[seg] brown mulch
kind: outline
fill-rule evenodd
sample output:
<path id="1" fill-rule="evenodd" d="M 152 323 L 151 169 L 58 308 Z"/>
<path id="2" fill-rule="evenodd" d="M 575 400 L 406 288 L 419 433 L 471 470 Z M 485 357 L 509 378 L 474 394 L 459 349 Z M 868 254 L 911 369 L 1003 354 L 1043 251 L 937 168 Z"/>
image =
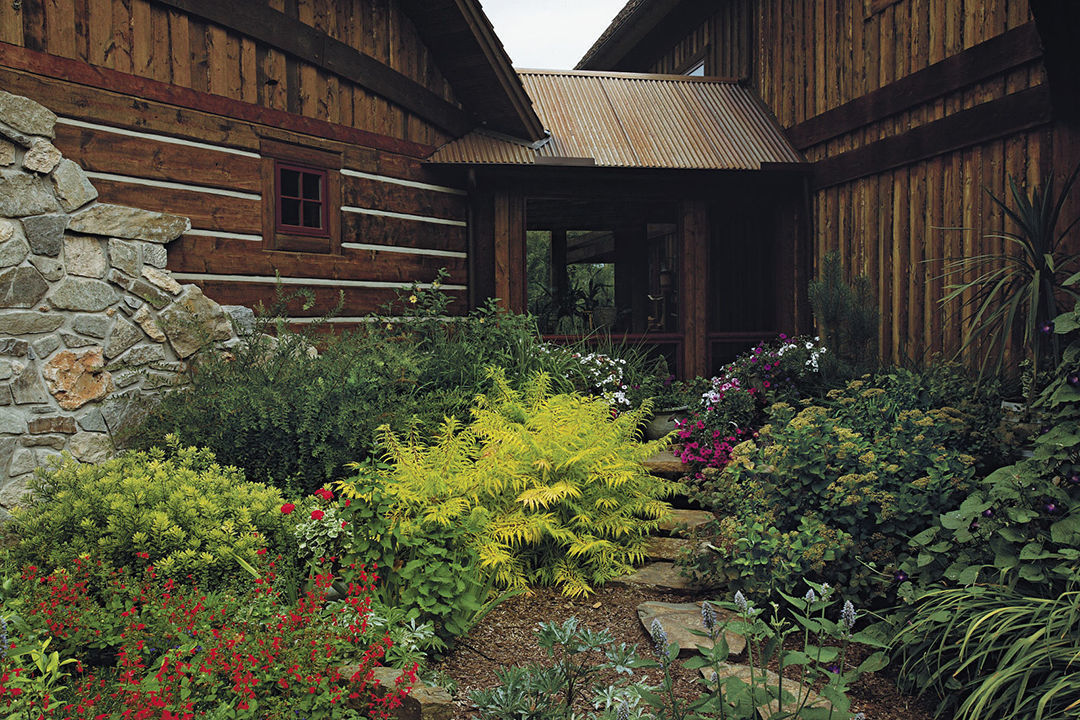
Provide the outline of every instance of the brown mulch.
<path id="1" fill-rule="evenodd" d="M 685 602 L 700 599 L 677 593 L 610 585 L 586 599 L 570 599 L 549 588 L 537 589 L 533 595 L 513 597 L 496 608 L 466 636 L 460 639 L 454 648 L 436 668 L 457 682 L 455 720 L 466 720 L 476 714 L 468 698 L 470 690 L 495 686 L 495 669 L 506 666 L 545 662 L 547 658 L 535 642 L 534 631 L 539 622 L 561 622 L 575 616 L 582 624 L 598 630 L 609 629 L 618 643 L 637 644 L 639 657 L 652 657 L 651 643 L 638 618 L 636 608 L 644 601 Z M 852 710 L 864 712 L 868 720 L 933 720 L 932 704 L 906 695 L 898 690 L 887 669 L 880 672 L 866 675 L 851 689 Z M 694 681 L 698 675 L 676 663 L 673 672 L 676 682 L 676 692 L 681 701 L 697 697 L 701 686 Z M 870 653 L 869 649 L 853 646 L 851 650 L 856 663 Z M 637 673 L 645 672 L 652 683 L 659 684 L 659 669 L 646 669 Z M 744 655 L 731 658 L 735 662 L 746 662 Z M 788 668 L 795 678 L 796 668 Z"/>

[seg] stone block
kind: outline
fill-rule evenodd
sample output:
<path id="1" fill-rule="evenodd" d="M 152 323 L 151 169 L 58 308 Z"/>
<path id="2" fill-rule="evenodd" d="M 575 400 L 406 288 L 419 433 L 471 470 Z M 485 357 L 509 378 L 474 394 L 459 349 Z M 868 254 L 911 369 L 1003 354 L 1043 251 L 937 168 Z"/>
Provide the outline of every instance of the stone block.
<path id="1" fill-rule="evenodd" d="M 150 412 L 156 405 L 159 399 L 154 396 L 135 390 L 131 390 L 121 394 L 114 394 L 105 401 L 101 408 L 102 414 L 110 434 L 114 439 L 123 437 L 140 426 Z"/>
<path id="2" fill-rule="evenodd" d="M 69 452 L 78 460 L 89 463 L 101 463 L 108 459 L 113 451 L 113 443 L 107 434 L 94 432 L 80 432 L 72 436 L 68 445 Z"/>
<path id="3" fill-rule="evenodd" d="M 25 170 L 43 174 L 47 174 L 53 171 L 62 158 L 60 151 L 51 143 L 38 137 L 24 155 L 22 165 Z"/>
<path id="4" fill-rule="evenodd" d="M 0 218 L 0 268 L 14 266 L 23 262 L 29 253 L 30 249 L 20 222 Z"/>
<path id="5" fill-rule="evenodd" d="M 41 435 L 24 435 L 19 438 L 19 445 L 23 447 L 45 447 L 60 450 L 64 449 L 67 443 L 67 436 L 58 434 L 43 434 Z"/>
<path id="6" fill-rule="evenodd" d="M 137 326 L 120 316 L 115 321 L 104 348 L 104 356 L 111 359 L 123 353 L 133 346 L 143 338 L 143 334 Z"/>
<path id="7" fill-rule="evenodd" d="M 108 284 L 95 279 L 74 277 L 69 276 L 54 287 L 48 298 L 53 308 L 91 312 L 96 312 L 104 310 L 118 300 L 117 292 Z"/>
<path id="8" fill-rule="evenodd" d="M 0 477 L 4 477 L 12 456 L 17 445 L 17 439 L 13 437 L 0 438 Z"/>
<path id="9" fill-rule="evenodd" d="M 235 305 L 222 306 L 222 310 L 227 314 L 232 324 L 236 335 L 240 337 L 249 337 L 254 333 L 256 325 L 256 319 L 253 310 L 245 306 Z"/>
<path id="10" fill-rule="evenodd" d="M 108 243 L 109 258 L 112 266 L 133 277 L 139 277 L 141 269 L 141 265 L 139 247 L 140 243 L 111 238 Z M 147 244 L 146 247 L 155 247 L 165 249 L 160 246 Z"/>
<path id="11" fill-rule="evenodd" d="M 0 433 L 19 435 L 26 432 L 27 423 L 22 412 L 16 409 L 4 408 L 0 407 Z"/>
<path id="12" fill-rule="evenodd" d="M 109 266 L 103 241 L 95 237 L 83 235 L 67 235 L 64 239 L 64 258 L 66 269 L 69 274 L 92 278 L 103 278 Z"/>
<path id="13" fill-rule="evenodd" d="M 61 331 L 60 335 L 66 348 L 80 348 L 92 346 L 100 344 L 100 339 L 92 338 L 88 338 L 75 334 Z"/>
<path id="14" fill-rule="evenodd" d="M 0 487 L 0 504 L 7 508 L 12 508 L 30 501 L 30 491 L 28 481 L 30 477 L 27 473 L 33 470 L 37 465 L 32 452 L 28 450 L 19 450 L 9 467 L 9 473 L 13 478 Z M 14 477 L 17 475 L 23 475 L 26 477 Z M 29 466 L 29 470 L 24 469 Z"/>
<path id="15" fill-rule="evenodd" d="M 174 304 L 159 315 L 159 321 L 177 355 L 181 358 L 188 357 L 198 350 L 204 343 L 229 339 L 232 335 L 232 325 L 219 305 L 206 297 L 198 286 L 186 286 Z"/>
<path id="16" fill-rule="evenodd" d="M 82 168 L 71 160 L 63 159 L 52 173 L 51 177 L 56 194 L 64 210 L 71 212 L 90 203 L 98 197 L 98 193 L 89 180 Z"/>
<path id="17" fill-rule="evenodd" d="M 171 275 L 167 270 L 162 270 L 151 267 L 143 267 L 141 276 L 160 289 L 173 295 L 178 295 L 182 291 L 182 287 Z"/>
<path id="18" fill-rule="evenodd" d="M 0 140 L 0 166 L 6 166 L 14 164 L 16 157 L 16 148 L 14 144 L 6 140 Z"/>
<path id="19" fill-rule="evenodd" d="M 23 227 L 32 252 L 38 255 L 53 257 L 58 256 L 62 250 L 64 233 L 69 219 L 66 214 L 45 214 L 27 217 L 22 220 Z"/>
<path id="20" fill-rule="evenodd" d="M 130 291 L 142 299 L 149 303 L 156 309 L 160 310 L 166 307 L 172 299 L 160 289 L 145 280 L 140 278 L 131 283 Z"/>
<path id="21" fill-rule="evenodd" d="M 0 406 L 9 406 L 14 402 L 11 394 L 10 386 L 6 384 L 0 384 Z"/>
<path id="22" fill-rule="evenodd" d="M 684 536 L 692 533 L 696 530 L 703 527 L 715 519 L 713 514 L 705 511 L 673 509 L 670 513 L 660 524 L 658 529 L 674 536 Z"/>
<path id="23" fill-rule="evenodd" d="M 64 317 L 58 314 L 29 311 L 12 311 L 0 313 L 0 334 L 21 335 L 54 332 L 63 324 Z"/>
<path id="24" fill-rule="evenodd" d="M 31 147 L 36 138 L 31 135 L 21 132 L 10 125 L 0 120 L 0 135 L 11 142 L 18 148 L 24 149 Z"/>
<path id="25" fill-rule="evenodd" d="M 42 298 L 48 290 L 49 286 L 46 280 L 37 269 L 31 266 L 19 266 L 0 272 L 0 308 L 27 308 L 34 307 Z"/>
<path id="26" fill-rule="evenodd" d="M 52 112 L 40 104 L 26 97 L 16 95 L 0 90 L 0 118 L 10 126 L 24 133 L 52 138 L 55 137 L 55 125 L 57 116 Z"/>
<path id="27" fill-rule="evenodd" d="M 164 362 L 166 357 L 164 348 L 160 345 L 138 345 L 116 359 L 109 364 L 110 369 L 114 367 L 141 367 L 147 365 Z"/>
<path id="28" fill-rule="evenodd" d="M 76 315 L 72 323 L 72 329 L 77 333 L 103 339 L 108 335 L 111 322 L 110 318 L 104 315 L 98 314 Z"/>
<path id="29" fill-rule="evenodd" d="M 59 337 L 55 335 L 49 335 L 33 342 L 32 345 L 35 356 L 40 359 L 44 359 L 61 346 L 61 341 Z"/>
<path id="30" fill-rule="evenodd" d="M 69 416 L 60 416 L 55 415 L 51 416 L 34 418 L 28 421 L 28 432 L 31 434 L 45 434 L 52 433 L 75 434 L 77 430 L 75 419 Z"/>
<path id="31" fill-rule="evenodd" d="M 12 168 L 0 168 L 0 216 L 18 218 L 54 212 L 61 208 L 50 186 L 43 178 Z"/>
<path id="32" fill-rule="evenodd" d="M 49 399 L 35 363 L 29 363 L 12 383 L 11 388 L 13 397 L 16 404 L 33 404 L 48 403 Z"/>
<path id="33" fill-rule="evenodd" d="M 391 711 L 391 717 L 395 720 L 452 720 L 455 716 L 455 707 L 452 696 L 443 688 L 427 685 L 421 681 L 417 681 L 399 707 Z M 402 671 L 387 667 L 374 667 L 373 678 L 377 684 L 376 695 L 383 689 L 393 688 Z M 341 669 L 342 678 L 350 678 L 359 668 L 355 666 L 347 666 Z"/>
<path id="34" fill-rule="evenodd" d="M 104 369 L 104 361 L 101 348 L 94 348 L 77 353 L 67 350 L 57 354 L 45 366 L 42 373 L 50 391 L 63 409 L 72 410 L 81 407 L 87 403 L 105 398 L 114 388 L 110 373 Z"/>
<path id="35" fill-rule="evenodd" d="M 772 670 L 757 668 L 752 676 L 749 666 L 721 662 L 719 666 L 720 681 L 730 677 L 736 677 L 749 684 L 753 676 L 761 677 L 764 672 L 764 681 L 769 690 L 768 696 L 775 698 L 757 708 L 759 717 L 763 720 L 778 716 L 782 709 L 786 713 L 795 709 L 801 705 L 806 708 L 814 708 L 816 712 L 825 717 L 832 716 L 830 703 L 796 680 L 781 677 Z M 699 673 L 712 685 L 717 681 L 717 671 L 711 667 L 702 667 Z M 791 699 L 784 702 L 782 707 L 776 699 L 776 690 L 780 686 L 784 692 L 788 693 Z"/>
<path id="36" fill-rule="evenodd" d="M 144 243 L 142 249 L 142 254 L 143 262 L 153 267 L 160 268 L 165 268 L 167 264 L 167 249 L 162 245 L 148 243 Z"/>
<path id="37" fill-rule="evenodd" d="M 104 419 L 99 408 L 95 407 L 91 407 L 77 418 L 77 424 L 81 430 L 89 432 L 107 432 L 107 427 L 105 424 Z"/>
<path id="38" fill-rule="evenodd" d="M 696 635 L 691 631 L 705 631 L 702 616 L 702 606 L 701 602 L 683 603 L 671 603 L 655 601 L 647 601 L 637 606 L 637 613 L 640 621 L 646 632 L 650 634 L 653 621 L 658 620 L 664 629 L 669 641 L 678 644 L 680 649 L 679 657 L 689 657 L 696 654 L 698 645 L 708 648 L 713 647 L 714 643 L 710 638 Z M 730 655 L 740 655 L 746 647 L 745 637 L 733 632 L 725 632 L 725 638 L 727 642 Z M 714 611 L 721 626 L 731 621 L 734 617 L 725 611 L 714 606 Z"/>
<path id="39" fill-rule="evenodd" d="M 38 270 L 47 281 L 52 282 L 59 281 L 65 274 L 63 263 L 54 258 L 37 255 L 31 255 L 30 260 L 31 264 Z"/>
<path id="40" fill-rule="evenodd" d="M 686 592 L 700 589 L 691 580 L 682 575 L 681 570 L 672 563 L 666 562 L 654 562 L 646 565 L 628 575 L 615 578 L 609 582 L 620 585 L 639 586 Z"/>
<path id="41" fill-rule="evenodd" d="M 165 342 L 166 336 L 151 311 L 144 305 L 134 313 L 133 318 L 150 338 L 156 342 Z"/>
<path id="42" fill-rule="evenodd" d="M 113 379 L 116 387 L 122 389 L 133 385 L 143 379 L 145 375 L 145 371 L 141 370 L 127 369 L 123 369 L 113 372 Z"/>
<path id="43" fill-rule="evenodd" d="M 27 357 L 29 350 L 29 342 L 15 338 L 0 338 L 0 355 L 5 355 L 19 357 Z"/>
<path id="44" fill-rule="evenodd" d="M 0 359 L 0 380 L 10 380 L 12 377 L 21 372 L 24 366 L 20 363 L 16 361 L 5 359 Z"/>
<path id="45" fill-rule="evenodd" d="M 88 234 L 145 241 L 159 243 L 166 243 L 177 238 L 191 228 L 189 218 L 109 204 L 98 204 L 79 212 L 71 218 L 70 227 L 74 231 Z"/>

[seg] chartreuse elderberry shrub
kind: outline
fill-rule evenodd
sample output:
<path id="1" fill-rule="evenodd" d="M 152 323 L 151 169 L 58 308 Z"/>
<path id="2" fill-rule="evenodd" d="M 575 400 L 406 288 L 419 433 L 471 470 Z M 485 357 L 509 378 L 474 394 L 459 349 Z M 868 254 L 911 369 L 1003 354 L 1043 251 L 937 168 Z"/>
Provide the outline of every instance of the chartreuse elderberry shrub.
<path id="1" fill-rule="evenodd" d="M 942 396 L 917 391 L 928 384 L 924 377 L 903 369 L 849 382 L 845 388 L 829 391 L 823 400 L 776 404 L 767 409 L 767 421 L 756 437 L 735 446 L 724 469 L 711 473 L 698 487 L 697 497 L 725 519 L 713 525 L 709 552 L 688 561 L 697 575 L 751 593 L 788 585 L 792 575 L 801 573 L 847 587 L 862 605 L 886 598 L 894 591 L 894 576 L 908 555 L 908 538 L 935 524 L 940 513 L 952 507 L 971 489 L 977 459 L 966 451 L 973 416 L 952 406 L 937 405 Z"/>
<path id="2" fill-rule="evenodd" d="M 181 578 L 191 575 L 203 586 L 214 587 L 226 584 L 239 571 L 238 559 L 253 564 L 260 550 L 288 545 L 290 520 L 281 511 L 282 497 L 278 490 L 256 482 L 246 482 L 242 470 L 219 465 L 210 450 L 179 446 L 172 438 L 169 447 L 127 453 L 99 464 L 81 464 L 70 458 L 35 476 L 30 483 L 33 503 L 13 511 L 21 542 L 13 549 L 16 560 L 48 568 L 64 567 L 80 556 L 94 557 L 117 569 L 143 568 L 149 561 L 160 577 Z"/>
<path id="3" fill-rule="evenodd" d="M 613 415 L 607 402 L 572 394 L 551 394 L 549 378 L 538 374 L 520 391 L 514 390 L 500 371 L 492 373 L 493 390 L 478 399 L 470 425 L 448 420 L 430 444 L 415 434 L 400 436 L 388 430 L 381 435 L 386 460 L 393 467 L 384 473 L 382 488 L 388 501 L 387 515 L 400 534 L 418 539 L 461 531 L 461 542 L 479 557 L 476 573 L 490 576 L 499 588 L 524 588 L 533 583 L 556 585 L 570 596 L 583 596 L 644 558 L 648 536 L 671 509 L 664 499 L 679 490 L 679 484 L 649 475 L 640 464 L 663 444 L 638 442 L 638 429 L 645 409 Z"/>

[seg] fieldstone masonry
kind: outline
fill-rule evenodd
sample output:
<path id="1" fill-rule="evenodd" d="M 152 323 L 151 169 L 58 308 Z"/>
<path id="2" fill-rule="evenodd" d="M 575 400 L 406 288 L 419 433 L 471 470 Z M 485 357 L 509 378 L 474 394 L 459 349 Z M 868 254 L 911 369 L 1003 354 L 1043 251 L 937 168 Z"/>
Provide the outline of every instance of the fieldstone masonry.
<path id="1" fill-rule="evenodd" d="M 191 228 L 187 218 L 97 202 L 97 192 L 79 165 L 64 158 L 52 143 L 56 115 L 32 100 L 0 91 L 0 519 L 22 498 L 32 470 L 64 451 L 84 462 L 100 462 L 113 451 L 113 438 L 138 424 L 163 391 L 181 381 L 188 359 L 208 341 L 226 345 L 240 341 L 233 326 L 250 335 L 254 323 L 251 311 L 242 307 L 222 307 L 204 296 L 198 287 L 178 283 L 166 269 L 166 244 Z"/>

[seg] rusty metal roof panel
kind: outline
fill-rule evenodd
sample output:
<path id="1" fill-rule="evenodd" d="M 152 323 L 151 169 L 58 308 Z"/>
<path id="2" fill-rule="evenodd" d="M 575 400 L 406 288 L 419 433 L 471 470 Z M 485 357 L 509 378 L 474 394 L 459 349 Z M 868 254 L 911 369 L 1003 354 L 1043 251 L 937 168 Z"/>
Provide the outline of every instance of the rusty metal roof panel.
<path id="1" fill-rule="evenodd" d="M 564 160 L 590 159 L 599 167 L 754 170 L 766 163 L 797 163 L 803 161 L 765 107 L 747 90 L 734 81 L 669 75 L 525 70 L 518 72 L 551 139 L 537 149 L 480 129 L 439 149 L 431 158 L 431 162 L 461 164 L 533 164 L 539 157 L 549 164 Z"/>

